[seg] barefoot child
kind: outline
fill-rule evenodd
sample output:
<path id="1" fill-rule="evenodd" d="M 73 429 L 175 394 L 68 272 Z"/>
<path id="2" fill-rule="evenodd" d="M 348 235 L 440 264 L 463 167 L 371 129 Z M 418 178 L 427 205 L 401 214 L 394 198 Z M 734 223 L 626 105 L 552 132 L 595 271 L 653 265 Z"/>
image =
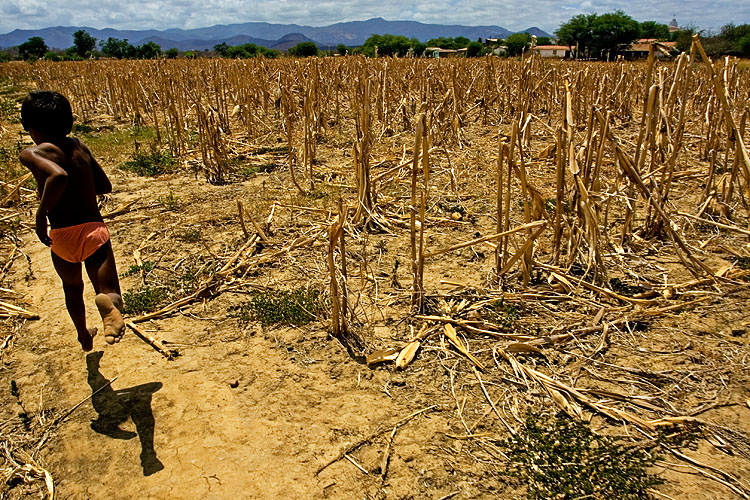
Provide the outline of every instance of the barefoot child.
<path id="1" fill-rule="evenodd" d="M 96 328 L 87 328 L 86 324 L 81 263 L 83 262 L 96 294 L 95 302 L 103 321 L 105 340 L 111 345 L 122 338 L 125 325 L 121 315 L 123 305 L 113 252 L 108 232 L 98 208 L 96 196 L 111 192 L 112 186 L 104 171 L 81 141 L 67 136 L 72 130 L 73 117 L 69 101 L 59 93 L 48 91 L 32 91 L 22 103 L 21 118 L 24 129 L 29 132 L 36 146 L 27 148 L 20 153 L 20 162 L 33 173 L 37 183 L 40 202 L 36 215 L 36 233 L 42 243 L 51 247 L 52 262 L 62 281 L 66 306 L 77 331 L 79 341 L 84 352 L 92 349 Z M 48 219 L 50 227 L 49 234 L 47 227 Z"/>

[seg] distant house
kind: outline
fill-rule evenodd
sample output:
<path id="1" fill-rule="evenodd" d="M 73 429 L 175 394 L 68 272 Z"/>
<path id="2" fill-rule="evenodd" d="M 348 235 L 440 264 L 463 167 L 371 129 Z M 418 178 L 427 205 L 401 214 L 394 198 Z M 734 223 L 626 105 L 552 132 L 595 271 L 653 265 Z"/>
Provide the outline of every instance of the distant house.
<path id="1" fill-rule="evenodd" d="M 669 30 L 670 34 L 674 33 L 681 30 L 676 20 L 676 19 L 673 18 L 671 22 L 669 24 Z"/>
<path id="2" fill-rule="evenodd" d="M 450 49 L 445 49 L 438 47 L 427 47 L 424 52 L 425 56 L 435 58 L 463 57 L 466 57 L 467 49 L 465 48 L 460 49 L 456 50 Z"/>
<path id="3" fill-rule="evenodd" d="M 656 39 L 639 39 L 622 52 L 626 59 L 636 59 L 649 57 L 648 56 L 651 44 L 655 42 L 656 46 L 655 56 L 658 58 L 670 57 L 678 52 L 676 48 L 676 42 L 661 42 Z"/>
<path id="4" fill-rule="evenodd" d="M 561 45 L 541 45 L 533 47 L 534 53 L 539 55 L 544 58 L 569 58 L 571 54 L 570 47 Z"/>

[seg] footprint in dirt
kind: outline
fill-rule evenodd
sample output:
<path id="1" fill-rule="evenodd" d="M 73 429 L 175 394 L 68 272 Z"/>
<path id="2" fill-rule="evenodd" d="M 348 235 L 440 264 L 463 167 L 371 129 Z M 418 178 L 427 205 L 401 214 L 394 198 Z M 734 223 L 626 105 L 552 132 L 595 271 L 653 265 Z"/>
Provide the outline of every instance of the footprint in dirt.
<path id="1" fill-rule="evenodd" d="M 103 355 L 102 351 L 87 354 L 86 358 L 88 375 L 87 379 L 93 393 L 92 400 L 93 407 L 98 414 L 97 418 L 91 422 L 91 428 L 96 432 L 117 439 L 133 439 L 136 435 L 140 438 L 141 448 L 140 458 L 144 476 L 149 476 L 163 469 L 163 465 L 157 457 L 154 448 L 154 430 L 155 422 L 151 406 L 152 395 L 162 387 L 162 382 L 154 382 L 140 385 L 129 388 L 115 390 L 109 385 L 110 381 L 103 376 L 100 371 L 100 361 Z M 136 432 L 121 429 L 120 425 L 126 422 L 131 417 L 136 427 Z"/>

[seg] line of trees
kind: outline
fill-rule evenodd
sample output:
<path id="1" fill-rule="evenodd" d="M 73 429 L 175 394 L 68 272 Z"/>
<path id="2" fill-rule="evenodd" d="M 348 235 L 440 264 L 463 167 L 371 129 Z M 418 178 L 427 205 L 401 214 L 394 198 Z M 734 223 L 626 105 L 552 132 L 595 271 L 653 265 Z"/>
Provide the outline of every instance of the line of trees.
<path id="1" fill-rule="evenodd" d="M 279 52 L 265 47 L 250 43 L 236 46 L 231 46 L 225 43 L 221 43 L 213 47 L 215 52 L 222 57 L 235 59 L 240 58 L 245 59 L 255 57 L 261 55 L 267 58 L 273 58 L 278 57 Z"/>
<path id="2" fill-rule="evenodd" d="M 160 57 L 175 58 L 180 54 L 177 48 L 171 48 L 166 51 L 162 51 L 161 47 L 153 41 L 137 46 L 130 44 L 127 39 L 122 40 L 110 37 L 102 43 L 99 50 L 97 50 L 97 39 L 84 30 L 78 30 L 73 35 L 73 46 L 61 51 L 49 49 L 43 38 L 36 36 L 30 38 L 25 42 L 16 47 L 0 52 L 0 61 L 13 59 L 15 54 L 20 59 L 29 61 L 43 59 L 56 61 L 63 60 L 80 60 L 102 56 L 120 59 L 152 59 Z"/>
<path id="3" fill-rule="evenodd" d="M 110 37 L 101 46 L 101 51 L 104 56 L 120 59 L 156 59 L 162 55 L 162 50 L 159 45 L 152 41 L 146 43 L 139 46 L 134 46 L 129 43 L 127 39 L 118 39 Z M 167 57 L 177 56 L 177 49 L 171 49 L 164 55 Z"/>
<path id="4" fill-rule="evenodd" d="M 362 46 L 348 49 L 348 53 L 361 54 L 369 57 L 382 56 L 393 56 L 402 57 L 412 55 L 416 57 L 422 57 L 428 47 L 435 47 L 453 50 L 466 49 L 468 57 L 476 57 L 484 54 L 484 45 L 479 41 L 472 41 L 465 37 L 441 37 L 422 42 L 415 38 L 408 38 L 404 36 L 388 34 L 380 35 L 375 34 L 369 37 Z M 336 50 L 343 55 L 345 47 L 338 46 Z"/>
<path id="5" fill-rule="evenodd" d="M 708 55 L 712 57 L 716 57 L 722 55 L 731 55 L 741 57 L 750 57 L 750 24 L 737 25 L 730 24 L 723 27 L 718 35 L 704 39 L 702 43 Z"/>
<path id="6" fill-rule="evenodd" d="M 645 38 L 676 42 L 676 48 L 681 51 L 689 50 L 692 35 L 697 31 L 691 27 L 671 33 L 668 25 L 652 21 L 638 22 L 620 10 L 604 14 L 580 14 L 562 24 L 556 32 L 557 43 L 571 47 L 578 58 L 602 59 L 612 60 L 638 38 Z M 159 57 L 176 58 L 181 54 L 175 47 L 165 51 L 153 41 L 135 47 L 125 39 L 107 38 L 97 51 L 97 40 L 84 30 L 78 30 L 73 35 L 73 46 L 61 51 L 52 51 L 41 37 L 33 37 L 16 47 L 0 52 L 0 62 L 16 58 L 26 60 L 81 60 L 102 55 L 119 59 L 154 59 Z M 389 34 L 379 35 L 371 35 L 360 47 L 348 47 L 343 44 L 336 45 L 337 54 L 362 54 L 369 57 L 384 56 L 423 56 L 427 47 L 458 50 L 466 49 L 466 57 L 477 57 L 493 51 L 493 47 L 485 47 L 480 40 L 472 41 L 465 37 L 441 37 L 422 42 L 415 38 Z M 718 35 L 702 37 L 703 46 L 710 57 L 730 55 L 750 58 L 750 23 L 737 26 L 730 24 L 723 27 Z M 250 43 L 236 46 L 222 43 L 214 46 L 214 53 L 227 58 L 278 57 L 282 52 Z M 527 33 L 515 33 L 501 42 L 506 56 L 518 56 L 530 48 L 531 36 Z M 334 52 L 321 52 L 315 42 L 301 42 L 287 50 L 289 55 L 300 57 L 329 55 Z M 545 45 L 554 41 L 550 38 L 538 37 L 536 45 Z M 196 57 L 195 51 L 189 51 L 182 54 L 187 58 Z"/>
<path id="7" fill-rule="evenodd" d="M 595 13 L 577 15 L 561 25 L 555 33 L 560 44 L 567 45 L 578 52 L 575 57 L 597 59 L 613 59 L 635 41 L 642 38 L 676 42 L 676 48 L 681 51 L 689 50 L 693 34 L 697 32 L 694 28 L 681 29 L 672 33 L 668 25 L 652 21 L 638 22 L 620 10 L 600 15 Z M 723 27 L 717 36 L 705 36 L 701 31 L 703 46 L 709 56 L 733 55 L 743 57 L 750 57 L 750 25 L 746 24 L 737 26 L 731 24 Z"/>

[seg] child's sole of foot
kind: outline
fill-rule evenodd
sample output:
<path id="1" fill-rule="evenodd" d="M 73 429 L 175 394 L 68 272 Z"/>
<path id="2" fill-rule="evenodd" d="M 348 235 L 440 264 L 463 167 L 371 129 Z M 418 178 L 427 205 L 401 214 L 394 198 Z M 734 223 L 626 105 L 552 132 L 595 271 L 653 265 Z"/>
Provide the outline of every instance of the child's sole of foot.
<path id="1" fill-rule="evenodd" d="M 120 341 L 124 332 L 125 324 L 120 311 L 116 308 L 111 299 L 107 294 L 101 293 L 95 296 L 95 302 L 103 321 L 105 341 L 110 345 Z"/>
<path id="2" fill-rule="evenodd" d="M 81 345 L 83 352 L 90 352 L 93 348 L 93 339 L 97 333 L 97 328 L 88 328 L 87 333 L 83 336 L 79 335 L 78 340 Z"/>

